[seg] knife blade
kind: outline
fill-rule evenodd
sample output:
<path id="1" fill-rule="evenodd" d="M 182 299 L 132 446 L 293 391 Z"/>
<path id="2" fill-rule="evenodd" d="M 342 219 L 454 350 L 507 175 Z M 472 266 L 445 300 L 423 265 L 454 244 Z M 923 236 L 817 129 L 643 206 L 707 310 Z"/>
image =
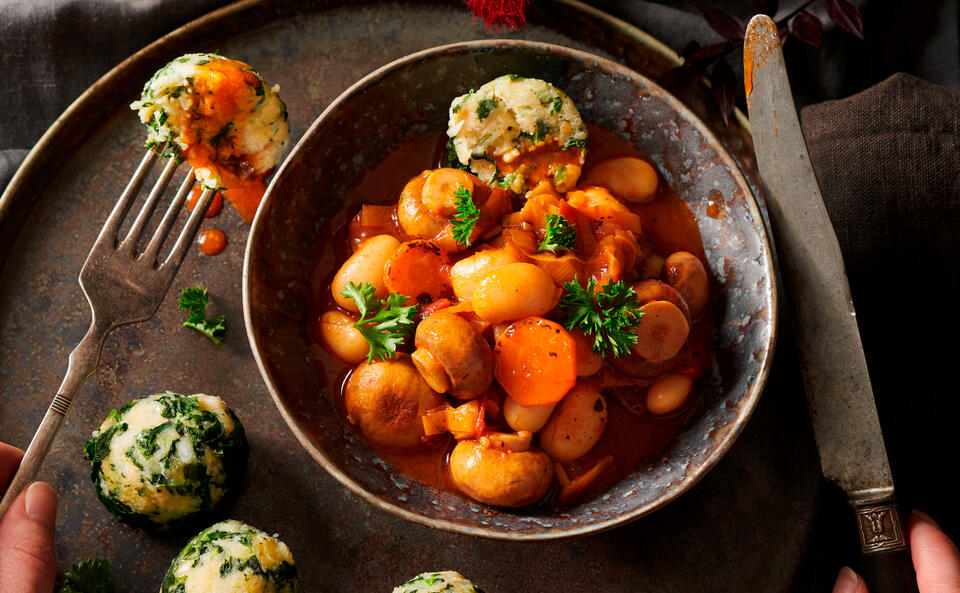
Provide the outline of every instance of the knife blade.
<path id="1" fill-rule="evenodd" d="M 749 22 L 744 47 L 744 80 L 752 136 L 776 241 L 787 295 L 793 306 L 794 331 L 823 477 L 843 488 L 856 515 L 862 552 L 865 556 L 871 592 L 917 590 L 901 520 L 894 498 L 894 487 L 840 247 L 830 220 L 809 158 L 790 89 L 777 24 L 767 15 L 757 15 Z"/>

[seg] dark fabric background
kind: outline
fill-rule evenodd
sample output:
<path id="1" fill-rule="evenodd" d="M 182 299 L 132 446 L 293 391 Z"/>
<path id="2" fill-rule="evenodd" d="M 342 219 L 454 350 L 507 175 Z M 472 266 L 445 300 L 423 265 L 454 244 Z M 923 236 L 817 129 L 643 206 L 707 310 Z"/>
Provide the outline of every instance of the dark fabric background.
<path id="1" fill-rule="evenodd" d="M 957 421 L 960 416 L 960 396 L 955 377 L 959 324 L 951 311 L 960 294 L 960 93 L 899 73 L 880 84 L 847 99 L 820 103 L 802 109 L 802 123 L 812 162 L 844 254 L 875 395 L 900 500 L 906 506 L 928 511 L 957 540 L 960 535 L 960 521 L 956 511 Z"/>
<path id="2" fill-rule="evenodd" d="M 960 393 L 955 376 L 958 326 L 953 308 L 958 300 L 960 181 L 960 54 L 958 43 L 958 0 L 860 0 L 867 40 L 863 42 L 829 26 L 819 50 L 791 40 L 785 48 L 798 106 L 809 105 L 801 115 L 813 162 L 844 253 L 899 493 L 906 506 L 920 508 L 932 514 L 956 540 L 960 535 L 960 522 L 954 503 L 958 451 L 956 422 L 960 412 Z M 220 0 L 153 0 L 94 2 L 79 0 L 0 0 L 0 159 L 0 187 L 4 187 L 27 152 L 62 111 L 94 81 L 126 57 L 167 32 L 227 2 Z M 689 3 L 663 4 L 634 0 L 594 0 L 599 7 L 636 24 L 678 50 L 692 38 L 704 44 L 719 40 Z M 751 0 L 712 0 L 703 3 L 728 8 L 743 18 L 749 17 Z M 785 11 L 798 2 L 782 2 Z M 729 61 L 739 73 L 739 59 Z"/>

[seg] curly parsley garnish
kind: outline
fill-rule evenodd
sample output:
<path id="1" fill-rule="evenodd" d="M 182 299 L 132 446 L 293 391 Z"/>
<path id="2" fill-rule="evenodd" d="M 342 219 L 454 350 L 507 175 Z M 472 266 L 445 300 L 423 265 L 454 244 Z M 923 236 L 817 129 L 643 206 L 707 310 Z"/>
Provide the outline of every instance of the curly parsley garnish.
<path id="1" fill-rule="evenodd" d="M 110 561 L 103 559 L 92 559 L 83 561 L 73 564 L 64 576 L 63 584 L 58 593 L 114 593 L 114 585 L 111 579 Z"/>
<path id="2" fill-rule="evenodd" d="M 618 357 L 629 354 L 631 347 L 637 343 L 637 335 L 631 330 L 639 324 L 643 315 L 639 308 L 638 296 L 631 286 L 622 281 L 607 283 L 600 292 L 594 292 L 595 282 L 591 277 L 585 287 L 581 287 L 576 277 L 572 281 L 566 282 L 559 306 L 565 328 L 569 330 L 577 328 L 586 334 L 594 336 L 593 352 L 603 355 L 611 353 Z"/>
<path id="3" fill-rule="evenodd" d="M 180 294 L 177 307 L 188 312 L 188 320 L 183 323 L 184 327 L 192 328 L 206 336 L 218 346 L 223 344 L 226 329 L 225 316 L 221 315 L 211 320 L 207 319 L 205 313 L 208 302 L 208 293 L 206 289 L 200 286 L 195 286 L 183 290 Z"/>
<path id="4" fill-rule="evenodd" d="M 458 186 L 454 193 L 456 212 L 456 216 L 450 219 L 454 239 L 459 244 L 470 246 L 471 242 L 470 237 L 480 216 L 480 212 L 473 202 L 471 192 L 463 186 Z"/>
<path id="5" fill-rule="evenodd" d="M 356 304 L 362 317 L 352 325 L 364 336 L 370 346 L 367 357 L 369 363 L 375 360 L 384 360 L 395 357 L 397 347 L 404 344 L 406 338 L 410 336 L 415 323 L 414 318 L 418 305 L 405 306 L 409 297 L 393 292 L 385 299 L 376 298 L 374 285 L 364 282 L 359 285 L 351 282 L 340 292 L 344 297 L 353 300 Z"/>
<path id="6" fill-rule="evenodd" d="M 575 246 L 577 235 L 576 227 L 570 226 L 565 217 L 561 215 L 551 214 L 546 214 L 546 226 L 544 238 L 539 247 L 537 252 L 549 251 L 556 254 L 559 250 L 572 250 Z"/>

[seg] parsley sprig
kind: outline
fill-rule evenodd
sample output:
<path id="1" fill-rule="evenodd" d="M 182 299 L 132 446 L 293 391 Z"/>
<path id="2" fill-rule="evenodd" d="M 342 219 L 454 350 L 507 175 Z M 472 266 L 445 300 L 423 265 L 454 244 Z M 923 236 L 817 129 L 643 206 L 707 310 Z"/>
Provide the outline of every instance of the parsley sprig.
<path id="1" fill-rule="evenodd" d="M 63 584 L 58 593 L 114 593 L 114 585 L 110 578 L 111 574 L 110 562 L 106 559 L 99 559 L 86 560 L 73 564 L 64 576 Z"/>
<path id="2" fill-rule="evenodd" d="M 572 281 L 566 282 L 559 308 L 566 329 L 571 330 L 577 328 L 586 334 L 594 336 L 593 351 L 601 355 L 612 354 L 617 357 L 629 354 L 631 347 L 637 343 L 637 335 L 631 330 L 639 324 L 643 315 L 639 308 L 638 297 L 633 288 L 623 281 L 611 282 L 604 285 L 600 291 L 595 293 L 595 281 L 591 277 L 582 288 L 575 276 Z"/>
<path id="3" fill-rule="evenodd" d="M 188 320 L 183 323 L 184 327 L 192 328 L 206 336 L 218 346 L 222 345 L 225 337 L 226 326 L 224 314 L 210 320 L 206 318 L 206 308 L 208 304 L 208 290 L 200 286 L 195 286 L 181 291 L 178 302 L 179 308 L 188 312 Z"/>
<path id="4" fill-rule="evenodd" d="M 480 217 L 480 212 L 473 202 L 471 192 L 466 188 L 462 186 L 458 186 L 454 193 L 455 200 L 456 216 L 449 220 L 453 226 L 452 230 L 453 236 L 456 242 L 467 246 L 471 245 L 470 237 L 476 224 Z"/>
<path id="5" fill-rule="evenodd" d="M 539 247 L 537 252 L 549 251 L 556 254 L 559 250 L 571 250 L 575 248 L 577 233 L 577 229 L 569 224 L 565 217 L 561 215 L 551 214 L 546 214 L 546 226 L 544 238 Z"/>
<path id="6" fill-rule="evenodd" d="M 344 297 L 354 300 L 362 317 L 352 325 L 360 332 L 370 345 L 367 357 L 369 363 L 375 360 L 384 360 L 395 357 L 397 347 L 403 344 L 412 332 L 415 323 L 414 316 L 418 309 L 417 305 L 405 306 L 409 297 L 393 292 L 385 299 L 376 298 L 374 285 L 364 282 L 359 285 L 351 282 L 340 292 Z"/>

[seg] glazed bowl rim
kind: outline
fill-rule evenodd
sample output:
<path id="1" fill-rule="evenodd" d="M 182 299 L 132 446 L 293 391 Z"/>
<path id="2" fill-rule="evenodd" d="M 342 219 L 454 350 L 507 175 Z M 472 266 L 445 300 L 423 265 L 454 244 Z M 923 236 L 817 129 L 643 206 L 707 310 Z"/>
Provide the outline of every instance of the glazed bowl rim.
<path id="1" fill-rule="evenodd" d="M 770 238 L 755 196 L 736 162 L 708 126 L 677 98 L 649 79 L 633 70 L 604 57 L 580 50 L 547 42 L 509 39 L 487 39 L 452 43 L 421 50 L 392 61 L 369 73 L 340 93 L 309 126 L 274 174 L 252 224 L 245 248 L 242 278 L 242 298 L 245 328 L 252 353 L 269 392 L 282 417 L 304 449 L 331 475 L 350 490 L 378 508 L 412 522 L 456 533 L 510 541 L 531 541 L 560 539 L 600 532 L 628 523 L 671 502 L 688 490 L 710 471 L 732 446 L 755 408 L 770 371 L 778 329 L 778 306 L 777 283 Z M 521 531 L 499 531 L 490 527 L 465 524 L 446 519 L 428 517 L 367 490 L 364 485 L 347 474 L 306 434 L 282 398 L 272 373 L 265 363 L 253 324 L 251 297 L 253 246 L 259 233 L 275 187 L 287 168 L 320 126 L 343 105 L 393 70 L 440 55 L 500 49 L 505 46 L 541 53 L 563 54 L 634 80 L 659 93 L 659 97 L 675 112 L 685 118 L 713 149 L 747 198 L 747 206 L 759 235 L 770 287 L 765 296 L 770 309 L 769 336 L 758 371 L 749 383 L 735 417 L 727 424 L 735 429 L 726 431 L 710 454 L 671 488 L 656 499 L 612 518 L 571 528 L 557 528 L 529 533 Z"/>

